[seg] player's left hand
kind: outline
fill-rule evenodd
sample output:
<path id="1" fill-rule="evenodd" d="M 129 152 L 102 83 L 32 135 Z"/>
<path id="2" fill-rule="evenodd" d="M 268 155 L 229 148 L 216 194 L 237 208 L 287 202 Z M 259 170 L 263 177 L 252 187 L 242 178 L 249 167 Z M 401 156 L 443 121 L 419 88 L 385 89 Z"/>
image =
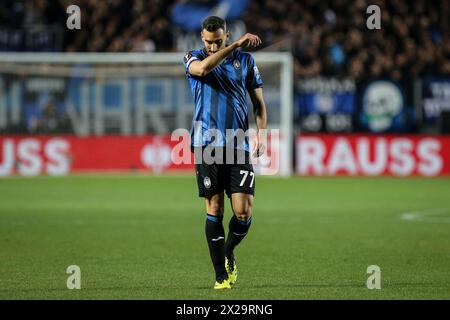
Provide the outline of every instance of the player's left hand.
<path id="1" fill-rule="evenodd" d="M 261 138 L 258 133 L 258 136 L 257 134 L 253 143 L 252 152 L 253 157 L 259 158 L 265 151 L 265 145 L 262 140 Z"/>

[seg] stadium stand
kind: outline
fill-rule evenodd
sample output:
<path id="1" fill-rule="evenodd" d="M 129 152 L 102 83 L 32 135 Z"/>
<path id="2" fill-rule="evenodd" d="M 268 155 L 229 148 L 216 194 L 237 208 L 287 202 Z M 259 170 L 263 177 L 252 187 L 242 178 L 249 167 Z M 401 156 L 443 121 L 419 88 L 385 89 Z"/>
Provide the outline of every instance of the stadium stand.
<path id="1" fill-rule="evenodd" d="M 448 21 L 450 14 L 450 3 L 446 1 L 432 1 L 420 0 L 412 2 L 400 1 L 395 2 L 380 0 L 372 2 L 381 8 L 383 28 L 378 33 L 367 29 L 364 17 L 367 1 L 340 0 L 327 3 L 317 3 L 311 0 L 297 1 L 256 0 L 250 2 L 242 18 L 248 31 L 261 35 L 266 46 L 288 41 L 295 58 L 295 73 L 296 77 L 333 76 L 349 76 L 358 79 L 366 75 L 387 77 L 398 80 L 427 75 L 450 75 L 450 27 Z M 177 3 L 173 1 L 114 0 L 98 1 L 83 0 L 73 1 L 47 1 L 43 0 L 23 1 L 6 0 L 0 8 L 0 46 L 2 51 L 56 51 L 79 52 L 133 52 L 174 51 L 173 26 L 170 20 L 170 13 Z M 81 7 L 84 27 L 76 32 L 65 28 L 65 9 L 69 2 Z M 24 35 L 44 39 L 40 41 L 27 41 Z M 35 34 L 40 30 L 40 37 Z M 20 38 L 18 32 L 24 33 Z M 212 1 L 199 1 L 205 3 Z"/>

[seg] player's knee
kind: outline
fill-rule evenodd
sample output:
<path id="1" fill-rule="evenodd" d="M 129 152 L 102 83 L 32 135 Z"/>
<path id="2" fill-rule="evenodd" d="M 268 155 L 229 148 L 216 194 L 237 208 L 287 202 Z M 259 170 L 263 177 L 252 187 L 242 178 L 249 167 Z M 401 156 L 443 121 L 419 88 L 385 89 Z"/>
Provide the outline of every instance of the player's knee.
<path id="1" fill-rule="evenodd" d="M 223 195 L 217 194 L 210 197 L 205 197 L 206 203 L 206 207 L 208 214 L 219 216 L 223 216 L 224 212 L 224 202 Z"/>
<path id="2" fill-rule="evenodd" d="M 237 211 L 235 208 L 235 214 L 238 219 L 242 221 L 247 221 L 251 218 L 252 212 L 252 207 L 250 206 L 242 206 L 244 207 L 237 208 Z"/>
<path id="3" fill-rule="evenodd" d="M 209 214 L 213 215 L 222 216 L 224 213 L 224 207 L 218 202 L 210 202 L 207 209 Z"/>
<path id="4" fill-rule="evenodd" d="M 235 215 L 239 220 L 243 221 L 247 221 L 251 218 L 252 212 L 252 208 L 253 202 L 251 197 L 250 197 L 242 199 L 242 198 L 237 201 L 233 201 L 233 210 Z"/>

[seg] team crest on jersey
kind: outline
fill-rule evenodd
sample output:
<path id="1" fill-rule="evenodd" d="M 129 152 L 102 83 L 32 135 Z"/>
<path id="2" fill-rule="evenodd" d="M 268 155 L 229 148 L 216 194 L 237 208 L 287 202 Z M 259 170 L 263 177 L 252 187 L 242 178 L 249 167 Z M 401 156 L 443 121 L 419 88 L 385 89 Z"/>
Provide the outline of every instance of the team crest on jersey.
<path id="1" fill-rule="evenodd" d="M 205 177 L 203 182 L 205 187 L 208 189 L 211 187 L 211 181 L 209 177 Z"/>
<path id="2" fill-rule="evenodd" d="M 239 60 L 235 59 L 233 62 L 234 67 L 236 70 L 240 69 L 241 65 Z"/>

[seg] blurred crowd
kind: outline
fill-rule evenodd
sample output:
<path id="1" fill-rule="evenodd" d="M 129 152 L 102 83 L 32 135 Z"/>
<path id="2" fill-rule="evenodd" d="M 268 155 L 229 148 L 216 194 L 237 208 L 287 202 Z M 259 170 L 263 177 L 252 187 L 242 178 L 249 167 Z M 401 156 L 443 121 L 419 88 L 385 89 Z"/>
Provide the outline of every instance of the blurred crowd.
<path id="1" fill-rule="evenodd" d="M 358 80 L 364 76 L 387 77 L 398 80 L 430 74 L 437 75 L 450 75 L 450 1 L 440 0 L 393 1 L 385 0 L 342 0 L 326 1 L 304 0 L 300 1 L 292 0 L 253 0 L 248 9 L 245 18 L 248 29 L 262 36 L 266 43 L 275 43 L 288 40 L 296 59 L 295 74 L 299 77 L 307 77 L 323 75 L 351 76 Z M 366 25 L 366 19 L 370 16 L 366 12 L 367 7 L 372 4 L 379 5 L 381 14 L 381 30 L 369 30 Z"/>
<path id="2" fill-rule="evenodd" d="M 171 51 L 173 47 L 173 43 L 170 22 L 167 18 L 169 14 L 168 9 L 171 1 L 157 0 L 148 1 L 140 0 L 127 1 L 119 0 L 109 0 L 105 1 L 91 0 L 80 0 L 78 5 L 82 10 L 82 16 L 87 17 L 87 21 L 83 21 L 83 25 L 82 32 L 72 32 L 70 38 L 65 39 L 66 51 L 82 51 L 97 52 L 101 51 L 116 52 L 121 52 L 138 51 L 142 52 L 165 51 Z"/>
<path id="3" fill-rule="evenodd" d="M 169 8 L 173 1 L 155 0 L 13 0 L 1 0 L 0 9 L 0 29 L 5 27 L 26 29 L 31 28 L 35 29 L 41 27 L 58 27 L 63 33 L 62 41 L 59 45 L 61 51 L 76 52 L 122 52 L 139 51 L 143 52 L 162 51 L 173 51 L 173 41 L 169 17 Z M 77 5 L 81 11 L 81 30 L 70 30 L 66 28 L 66 20 L 68 16 L 66 9 L 71 5 Z"/>
<path id="4" fill-rule="evenodd" d="M 287 42 L 295 57 L 295 77 L 309 77 L 321 75 L 351 76 L 358 80 L 364 76 L 384 76 L 398 80 L 430 74 L 437 75 L 450 75 L 450 0 L 389 1 L 385 0 L 341 0 L 327 1 L 305 0 L 253 0 L 243 16 L 248 31 L 260 35 L 266 47 Z M 64 34 L 60 50 L 72 52 L 135 52 L 174 51 L 174 29 L 170 19 L 170 10 L 175 2 L 171 0 L 26 0 L 2 0 L 0 7 L 0 26 L 16 27 L 62 25 Z M 82 26 L 81 30 L 72 31 L 65 28 L 66 14 L 65 10 L 71 3 L 81 7 Z M 381 30 L 369 30 L 366 26 L 366 7 L 372 3 L 381 7 Z"/>

